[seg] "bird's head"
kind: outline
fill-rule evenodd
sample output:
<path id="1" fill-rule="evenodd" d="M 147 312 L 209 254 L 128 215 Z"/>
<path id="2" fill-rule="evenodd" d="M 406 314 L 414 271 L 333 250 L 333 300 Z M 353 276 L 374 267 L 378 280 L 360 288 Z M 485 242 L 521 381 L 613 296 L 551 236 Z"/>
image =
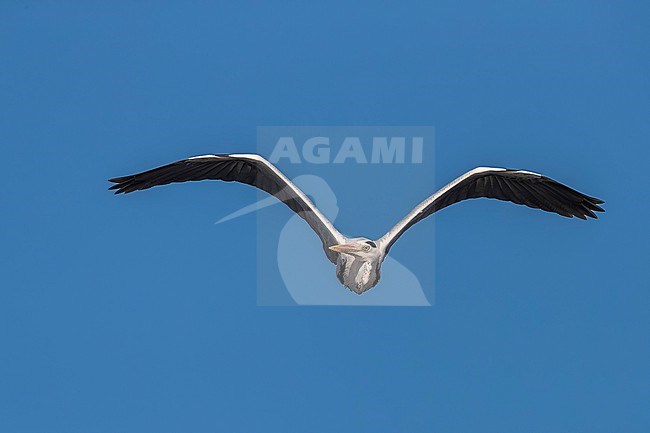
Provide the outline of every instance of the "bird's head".
<path id="1" fill-rule="evenodd" d="M 329 247 L 330 250 L 339 253 L 348 254 L 363 259 L 367 259 L 369 260 L 377 257 L 381 254 L 377 244 L 373 241 L 367 238 L 355 238 L 349 239 L 344 243 L 335 245 Z"/>

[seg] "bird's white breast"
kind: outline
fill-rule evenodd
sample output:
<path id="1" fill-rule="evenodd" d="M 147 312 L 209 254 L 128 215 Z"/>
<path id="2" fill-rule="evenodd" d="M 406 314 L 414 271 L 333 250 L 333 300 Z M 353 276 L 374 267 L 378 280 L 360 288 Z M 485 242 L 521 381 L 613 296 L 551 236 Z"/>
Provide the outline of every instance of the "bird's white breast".
<path id="1" fill-rule="evenodd" d="M 372 266 L 371 262 L 366 261 L 362 265 L 355 279 L 358 287 L 361 287 L 368 283 L 371 274 Z"/>

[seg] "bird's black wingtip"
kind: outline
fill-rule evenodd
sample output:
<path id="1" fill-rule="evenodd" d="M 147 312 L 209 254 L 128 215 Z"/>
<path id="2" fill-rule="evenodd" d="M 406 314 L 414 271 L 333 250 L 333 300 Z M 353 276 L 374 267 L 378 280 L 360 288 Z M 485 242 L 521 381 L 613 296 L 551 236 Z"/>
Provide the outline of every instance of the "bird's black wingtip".
<path id="1" fill-rule="evenodd" d="M 113 182 L 113 185 L 109 186 L 108 190 L 110 191 L 114 191 L 114 194 L 118 195 L 119 194 L 125 194 L 129 191 L 126 191 L 126 178 L 113 178 L 108 180 L 110 181 L 108 182 Z"/>
<path id="2" fill-rule="evenodd" d="M 586 197 L 583 203 L 583 212 L 586 216 L 594 219 L 598 219 L 597 212 L 606 212 L 600 205 L 606 203 L 602 200 L 594 197 Z"/>

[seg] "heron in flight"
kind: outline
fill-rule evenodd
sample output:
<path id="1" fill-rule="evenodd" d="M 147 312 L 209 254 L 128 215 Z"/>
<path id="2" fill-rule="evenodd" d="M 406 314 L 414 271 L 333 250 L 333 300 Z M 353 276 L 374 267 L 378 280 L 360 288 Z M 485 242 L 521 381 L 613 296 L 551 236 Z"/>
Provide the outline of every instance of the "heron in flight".
<path id="1" fill-rule="evenodd" d="M 115 194 L 128 193 L 170 183 L 205 180 L 218 180 L 248 184 L 274 196 L 305 220 L 320 238 L 326 256 L 336 267 L 337 278 L 345 287 L 358 294 L 362 294 L 379 283 L 382 262 L 395 242 L 413 225 L 441 209 L 463 200 L 484 197 L 507 201 L 558 214 L 565 217 L 597 218 L 596 212 L 603 212 L 601 200 L 581 193 L 548 177 L 528 171 L 486 167 L 478 167 L 457 178 L 420 203 L 382 237 L 374 240 L 363 237 L 350 238 L 341 234 L 304 193 L 272 164 L 258 154 L 217 154 L 197 156 L 181 160 L 137 174 L 110 179 L 114 184 L 108 189 L 115 190 Z"/>

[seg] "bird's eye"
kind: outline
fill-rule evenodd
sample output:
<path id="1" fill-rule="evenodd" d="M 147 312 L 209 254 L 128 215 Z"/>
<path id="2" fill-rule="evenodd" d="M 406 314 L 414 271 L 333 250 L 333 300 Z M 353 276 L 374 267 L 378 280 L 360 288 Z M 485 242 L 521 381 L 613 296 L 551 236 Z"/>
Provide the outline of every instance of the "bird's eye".
<path id="1" fill-rule="evenodd" d="M 363 251 L 367 251 L 366 252 L 370 250 L 370 246 L 369 245 L 365 245 L 363 248 Z"/>

